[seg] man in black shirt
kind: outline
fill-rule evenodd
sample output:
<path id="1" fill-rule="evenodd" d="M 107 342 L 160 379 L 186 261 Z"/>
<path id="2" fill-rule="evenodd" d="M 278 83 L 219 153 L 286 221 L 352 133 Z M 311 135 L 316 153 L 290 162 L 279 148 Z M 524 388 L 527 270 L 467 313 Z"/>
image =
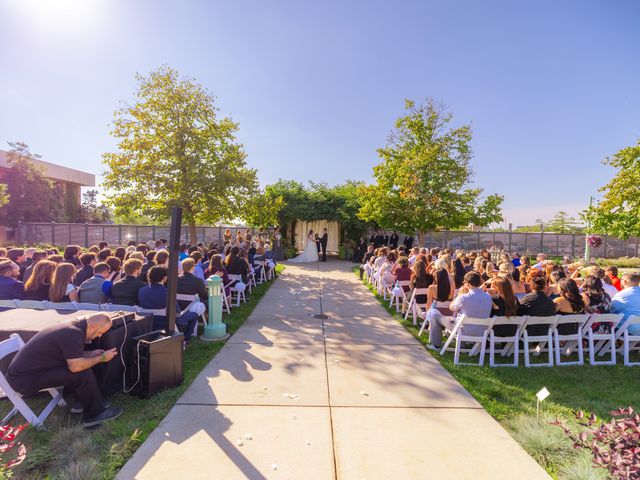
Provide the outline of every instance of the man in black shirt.
<path id="1" fill-rule="evenodd" d="M 77 288 L 85 281 L 93 277 L 94 273 L 93 269 L 97 261 L 97 257 L 95 253 L 87 252 L 80 255 L 79 260 L 82 265 L 81 269 L 77 271 L 73 279 L 73 283 Z"/>
<path id="2" fill-rule="evenodd" d="M 393 231 L 393 232 L 389 239 L 389 243 L 392 249 L 396 249 L 398 247 L 399 237 L 396 231 Z"/>
<path id="3" fill-rule="evenodd" d="M 37 333 L 16 355 L 9 366 L 6 377 L 10 385 L 22 395 L 31 395 L 48 388 L 65 387 L 74 393 L 77 402 L 82 405 L 83 425 L 89 427 L 97 425 L 105 421 L 115 419 L 122 413 L 122 409 L 114 407 L 105 407 L 92 368 L 97 364 L 111 361 L 118 354 L 115 348 L 106 351 L 100 350 L 84 351 L 85 343 L 101 336 L 111 328 L 111 321 L 109 316 L 103 313 L 98 313 L 85 317 L 79 317 L 75 320 L 61 323 L 46 328 Z M 80 409 L 74 409 L 76 413 L 80 413 Z"/>
<path id="4" fill-rule="evenodd" d="M 531 292 L 520 299 L 520 305 L 518 308 L 518 316 L 550 317 L 556 314 L 556 305 L 552 299 L 545 294 L 544 290 L 546 286 L 546 279 L 542 276 L 531 278 L 529 284 Z M 526 327 L 529 335 L 537 336 L 546 334 L 548 330 L 548 325 L 533 325 Z"/>

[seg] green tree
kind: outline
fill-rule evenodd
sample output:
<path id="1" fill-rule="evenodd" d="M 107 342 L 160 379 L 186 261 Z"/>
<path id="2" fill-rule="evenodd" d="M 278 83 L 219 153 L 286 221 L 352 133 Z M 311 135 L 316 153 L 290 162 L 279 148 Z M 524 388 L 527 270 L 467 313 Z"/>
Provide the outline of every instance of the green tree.
<path id="1" fill-rule="evenodd" d="M 87 190 L 83 195 L 83 200 L 78 210 L 77 221 L 81 223 L 108 223 L 111 219 L 111 212 L 108 206 L 102 203 L 98 204 L 98 190 Z"/>
<path id="2" fill-rule="evenodd" d="M 591 230 L 595 232 L 601 232 L 625 239 L 631 236 L 640 236 L 640 139 L 636 145 L 622 149 L 612 156 L 604 160 L 604 164 L 609 165 L 617 169 L 614 179 L 598 190 L 604 194 L 602 200 L 582 213 L 582 218 L 591 224 Z"/>
<path id="3" fill-rule="evenodd" d="M 159 219 L 168 219 L 171 207 L 178 206 L 183 209 L 183 220 L 189 227 L 190 238 L 193 243 L 196 239 L 196 223 L 213 223 L 236 218 L 257 189 L 256 171 L 247 167 L 243 147 L 236 139 L 238 125 L 229 118 L 218 118 L 213 96 L 191 78 L 180 78 L 177 71 L 165 65 L 146 76 L 136 75 L 139 84 L 134 105 L 126 105 L 115 113 L 112 134 L 118 141 L 118 152 L 103 154 L 103 160 L 107 168 L 104 185 L 109 191 L 109 201 L 115 208 L 116 215 L 133 213 Z"/>
<path id="4" fill-rule="evenodd" d="M 563 211 L 558 211 L 550 221 L 545 224 L 545 230 L 552 232 L 559 233 L 573 233 L 577 232 L 581 230 L 581 226 L 575 217 L 570 216 L 567 212 Z"/>
<path id="5" fill-rule="evenodd" d="M 38 159 L 39 155 L 31 153 L 28 145 L 23 142 L 9 142 L 11 149 L 6 156 L 11 169 L 8 176 L 4 198 L 9 200 L 0 209 L 0 223 L 14 227 L 19 221 L 30 222 L 43 222 L 60 221 L 64 219 L 64 210 L 62 198 L 62 192 L 58 185 L 45 177 L 43 169 L 33 163 L 31 159 Z"/>
<path id="6" fill-rule="evenodd" d="M 410 233 L 419 232 L 420 241 L 424 232 L 436 229 L 451 229 L 471 224 L 485 226 L 502 220 L 501 209 L 503 197 L 493 194 L 481 200 L 482 189 L 471 187 L 473 173 L 470 164 L 472 153 L 470 146 L 472 135 L 469 125 L 454 128 L 451 124 L 454 117 L 429 98 L 425 103 L 417 105 L 411 100 L 405 100 L 406 114 L 397 120 L 386 147 L 377 150 L 382 162 L 374 167 L 375 184 L 361 188 L 362 204 L 359 215 L 362 219 L 375 222 L 384 228 Z"/>
<path id="7" fill-rule="evenodd" d="M 264 191 L 252 196 L 246 204 L 243 210 L 242 218 L 246 222 L 248 226 L 259 228 L 265 228 L 278 225 L 279 221 L 279 214 L 284 205 L 284 199 L 280 196 L 273 196 L 270 192 Z"/>
<path id="8" fill-rule="evenodd" d="M 0 182 L 0 208 L 9 203 L 9 196 L 7 186 L 6 184 L 1 184 Z"/>

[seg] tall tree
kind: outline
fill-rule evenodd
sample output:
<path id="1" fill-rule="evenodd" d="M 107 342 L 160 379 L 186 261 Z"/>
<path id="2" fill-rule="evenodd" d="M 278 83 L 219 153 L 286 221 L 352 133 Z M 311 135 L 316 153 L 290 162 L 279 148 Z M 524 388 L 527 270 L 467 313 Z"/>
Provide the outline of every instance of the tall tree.
<path id="1" fill-rule="evenodd" d="M 617 169 L 614 179 L 598 190 L 604 194 L 602 200 L 582 213 L 582 218 L 591 223 L 591 231 L 600 232 L 614 235 L 624 239 L 630 236 L 640 236 L 640 139 L 636 145 L 624 148 L 612 156 L 604 160 L 604 164 L 609 165 Z"/>
<path id="2" fill-rule="evenodd" d="M 382 162 L 374 167 L 375 184 L 361 188 L 362 205 L 359 214 L 362 219 L 378 223 L 381 227 L 409 233 L 418 232 L 421 240 L 423 232 L 435 229 L 451 229 L 471 224 L 485 226 L 502 220 L 501 210 L 502 196 L 490 195 L 481 201 L 482 189 L 471 187 L 473 173 L 470 166 L 472 155 L 470 144 L 472 136 L 470 126 L 466 125 L 455 128 L 451 125 L 454 117 L 432 99 L 417 106 L 412 100 L 405 100 L 406 114 L 397 120 L 386 147 L 377 150 Z"/>
<path id="3" fill-rule="evenodd" d="M 9 201 L 0 209 L 0 223 L 13 226 L 21 221 L 28 222 L 44 222 L 59 221 L 64 219 L 64 210 L 62 198 L 62 192 L 58 185 L 45 177 L 43 169 L 32 162 L 32 159 L 38 159 L 39 155 L 31 153 L 28 145 L 23 142 L 9 142 L 11 149 L 7 155 L 8 162 L 11 168 L 8 177 L 6 192 Z"/>
<path id="4" fill-rule="evenodd" d="M 87 190 L 83 195 L 83 200 L 78 210 L 77 221 L 81 223 L 108 223 L 111 219 L 111 212 L 106 204 L 98 203 L 98 190 Z"/>
<path id="5" fill-rule="evenodd" d="M 115 113 L 112 134 L 118 141 L 118 152 L 103 154 L 103 160 L 108 170 L 105 175 L 104 185 L 110 192 L 108 199 L 115 207 L 116 215 L 135 213 L 159 219 L 167 219 L 172 206 L 182 207 L 184 221 L 188 224 L 191 241 L 196 241 L 196 222 L 214 223 L 238 217 L 248 199 L 257 191 L 256 171 L 247 167 L 243 147 L 236 139 L 238 125 L 229 118 L 218 119 L 213 95 L 190 78 L 180 78 L 177 71 L 165 65 L 146 76 L 136 75 L 139 84 L 134 105 L 126 105 Z"/>
<path id="6" fill-rule="evenodd" d="M 581 227 L 580 223 L 574 217 L 570 216 L 567 212 L 563 211 L 558 211 L 550 221 L 545 224 L 545 229 L 552 232 L 559 233 L 573 233 L 579 231 Z"/>

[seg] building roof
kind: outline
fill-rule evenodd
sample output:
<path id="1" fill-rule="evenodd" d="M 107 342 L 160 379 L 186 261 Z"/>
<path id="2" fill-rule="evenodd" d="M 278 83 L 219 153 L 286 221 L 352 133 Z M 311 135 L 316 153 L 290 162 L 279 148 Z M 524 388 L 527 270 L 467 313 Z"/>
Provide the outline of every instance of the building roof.
<path id="1" fill-rule="evenodd" d="M 39 159 L 31 158 L 31 161 L 36 165 L 42 166 L 45 176 L 53 180 L 77 184 L 91 187 L 95 186 L 95 175 L 90 173 L 85 172 L 67 167 L 47 162 Z M 0 168 L 11 168 L 8 159 L 6 151 L 0 150 Z"/>

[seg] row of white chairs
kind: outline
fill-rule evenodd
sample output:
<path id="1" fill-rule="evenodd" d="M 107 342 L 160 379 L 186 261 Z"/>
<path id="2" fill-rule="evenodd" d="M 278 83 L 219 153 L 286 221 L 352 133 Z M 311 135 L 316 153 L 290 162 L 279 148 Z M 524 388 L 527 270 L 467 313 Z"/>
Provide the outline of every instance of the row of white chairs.
<path id="1" fill-rule="evenodd" d="M 440 351 L 441 355 L 452 349 L 454 353 L 454 365 L 483 365 L 488 344 L 490 366 L 518 366 L 521 344 L 526 367 L 580 365 L 584 365 L 584 350 L 588 351 L 590 365 L 615 365 L 617 361 L 617 354 L 622 354 L 624 365 L 629 366 L 640 365 L 640 362 L 631 362 L 630 353 L 640 351 L 640 336 L 629 333 L 629 326 L 640 325 L 640 316 L 630 316 L 621 326 L 622 314 L 585 314 L 581 315 L 557 315 L 549 317 L 520 316 L 516 317 L 494 317 L 482 319 L 462 316 L 454 323 L 451 317 L 443 317 L 452 328 L 445 328 L 448 338 Z M 494 328 L 498 326 L 511 326 L 515 328 L 514 334 L 509 336 L 498 336 Z M 460 361 L 460 353 L 466 353 L 471 357 L 479 355 L 477 363 L 464 363 Z M 496 351 L 503 357 L 512 356 L 514 360 L 510 363 L 495 363 Z M 530 356 L 540 356 L 543 352 L 547 352 L 547 361 L 543 363 L 532 363 Z M 563 325 L 575 326 L 573 333 L 562 333 Z M 595 332 L 593 328 L 595 323 L 608 326 L 608 331 L 600 328 Z M 577 359 L 567 361 L 562 358 L 577 353 Z M 429 320 L 425 313 L 421 332 Z M 542 330 L 535 334 L 529 333 L 533 327 Z M 609 356 L 607 360 L 596 360 L 605 356 Z M 451 349 L 451 345 L 455 340 L 455 347 Z"/>

